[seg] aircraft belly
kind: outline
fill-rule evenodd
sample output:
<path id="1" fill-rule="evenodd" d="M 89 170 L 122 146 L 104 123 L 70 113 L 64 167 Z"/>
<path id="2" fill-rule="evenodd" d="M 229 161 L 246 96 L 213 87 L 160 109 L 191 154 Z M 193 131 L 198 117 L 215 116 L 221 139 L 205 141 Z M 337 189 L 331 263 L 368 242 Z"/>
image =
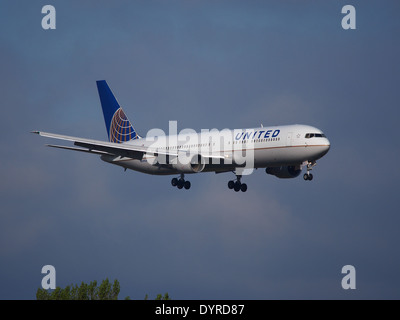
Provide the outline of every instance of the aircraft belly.
<path id="1" fill-rule="evenodd" d="M 256 148 L 253 153 L 247 150 L 246 157 L 247 162 L 250 167 L 259 168 L 284 165 L 297 165 L 307 160 L 312 161 L 319 159 L 327 152 L 327 147 L 321 146 L 312 146 L 288 146 L 264 148 Z M 175 169 L 165 166 L 157 166 L 151 164 L 145 160 L 141 160 L 128 158 L 115 157 L 115 156 L 102 155 L 101 159 L 106 162 L 139 172 L 155 175 L 163 175 L 178 174 L 179 172 Z M 207 164 L 202 172 L 220 172 L 231 171 L 235 169 L 237 165 L 230 163 L 224 164 Z"/>
<path id="2" fill-rule="evenodd" d="M 259 149 L 255 151 L 255 167 L 264 167 L 282 165 L 296 164 L 301 163 L 309 158 L 313 154 L 311 149 L 303 146 L 292 146 L 288 147 L 283 147 L 271 148 Z"/>
<path id="3" fill-rule="evenodd" d="M 323 156 L 328 152 L 329 148 L 328 146 L 320 145 L 309 145 L 307 146 L 291 146 L 271 148 L 267 148 L 263 149 L 261 148 L 256 150 L 254 158 L 255 167 L 266 167 L 275 165 L 285 165 L 298 164 L 304 161 L 314 161 L 319 159 Z"/>

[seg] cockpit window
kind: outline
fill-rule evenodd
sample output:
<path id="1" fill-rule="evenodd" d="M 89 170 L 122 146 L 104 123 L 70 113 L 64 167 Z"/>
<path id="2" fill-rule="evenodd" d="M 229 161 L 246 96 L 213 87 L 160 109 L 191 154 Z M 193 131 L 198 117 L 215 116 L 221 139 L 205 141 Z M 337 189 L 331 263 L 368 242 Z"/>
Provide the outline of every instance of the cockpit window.
<path id="1" fill-rule="evenodd" d="M 326 137 L 325 134 L 321 133 L 307 133 L 305 136 L 305 138 L 310 139 L 308 138 L 319 137 Z"/>

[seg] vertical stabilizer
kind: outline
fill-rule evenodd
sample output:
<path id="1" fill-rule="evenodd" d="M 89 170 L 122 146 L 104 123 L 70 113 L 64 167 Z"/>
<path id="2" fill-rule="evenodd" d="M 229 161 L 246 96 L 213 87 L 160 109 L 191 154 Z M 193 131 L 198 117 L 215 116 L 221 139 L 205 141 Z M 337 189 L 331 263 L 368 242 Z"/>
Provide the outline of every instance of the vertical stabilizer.
<path id="1" fill-rule="evenodd" d="M 101 103 L 105 122 L 110 143 L 111 142 L 118 143 L 122 143 L 130 140 L 139 138 L 131 123 L 128 119 L 123 111 L 105 80 L 100 80 L 96 82 Z"/>

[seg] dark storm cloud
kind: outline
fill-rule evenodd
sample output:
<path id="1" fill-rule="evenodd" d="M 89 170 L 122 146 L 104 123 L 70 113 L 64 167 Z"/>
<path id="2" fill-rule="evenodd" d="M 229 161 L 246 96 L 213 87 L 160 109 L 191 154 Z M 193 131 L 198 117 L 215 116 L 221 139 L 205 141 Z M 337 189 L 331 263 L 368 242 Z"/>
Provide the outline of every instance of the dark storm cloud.
<path id="1" fill-rule="evenodd" d="M 26 1 L 22 7 L 11 0 L 1 3 L 0 18 L 2 104 L 0 122 L 3 134 L 0 138 L 2 177 L 1 186 L 0 261 L 3 268 L 1 298 L 33 299 L 41 280 L 40 267 L 50 263 L 56 267 L 58 285 L 109 278 L 121 281 L 121 297 L 140 299 L 168 291 L 173 298 L 191 299 L 270 298 L 398 298 L 400 260 L 396 248 L 398 241 L 397 193 L 399 144 L 397 138 L 399 65 L 400 47 L 396 37 L 400 27 L 397 2 L 365 1 L 357 5 L 357 30 L 345 31 L 340 27 L 342 1 L 320 2 L 260 2 L 156 1 L 138 2 L 102 1 L 98 3 L 53 1 L 57 14 L 57 30 L 45 31 L 40 27 L 42 1 Z M 155 127 L 168 131 L 168 120 L 178 120 L 178 131 L 185 128 L 235 128 L 274 124 L 302 123 L 314 125 L 325 131 L 333 146 L 315 169 L 313 183 L 305 183 L 301 178 L 285 181 L 267 175 L 260 169 L 245 178 L 249 188 L 246 194 L 233 193 L 225 186 L 233 174 L 191 176 L 192 188 L 189 193 L 170 188 L 170 178 L 129 172 L 102 162 L 95 156 L 45 148 L 47 141 L 29 133 L 35 129 L 105 140 L 106 134 L 95 83 L 99 79 L 106 79 L 138 131 L 143 135 Z M 357 271 L 357 290 L 347 293 L 340 287 L 342 265 L 353 264 Z"/>

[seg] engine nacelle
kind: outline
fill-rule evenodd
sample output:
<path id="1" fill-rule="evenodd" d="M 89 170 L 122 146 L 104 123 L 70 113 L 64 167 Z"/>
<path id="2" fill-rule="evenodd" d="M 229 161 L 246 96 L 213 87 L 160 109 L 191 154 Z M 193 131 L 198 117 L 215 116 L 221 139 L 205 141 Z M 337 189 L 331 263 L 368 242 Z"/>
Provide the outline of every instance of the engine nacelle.
<path id="1" fill-rule="evenodd" d="M 302 171 L 300 166 L 282 166 L 278 167 L 270 167 L 266 168 L 266 173 L 272 175 L 273 175 L 279 178 L 294 178 L 300 175 L 301 171 Z"/>
<path id="2" fill-rule="evenodd" d="M 188 156 L 183 154 L 179 154 L 179 156 L 172 161 L 171 166 L 179 172 L 182 173 L 196 173 L 200 172 L 204 169 L 205 165 L 205 164 L 201 155 L 197 154 Z"/>

